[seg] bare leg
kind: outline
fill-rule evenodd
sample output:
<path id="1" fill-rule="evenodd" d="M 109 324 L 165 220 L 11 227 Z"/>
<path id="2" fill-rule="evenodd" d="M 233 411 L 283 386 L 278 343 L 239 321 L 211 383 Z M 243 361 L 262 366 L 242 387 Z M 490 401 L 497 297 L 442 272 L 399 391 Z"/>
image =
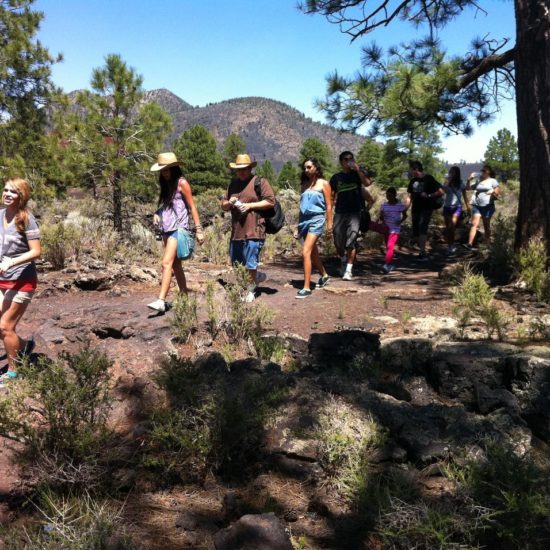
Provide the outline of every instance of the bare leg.
<path id="1" fill-rule="evenodd" d="M 310 290 L 311 277 L 312 265 L 312 251 L 316 244 L 318 237 L 311 233 L 307 233 L 304 243 L 303 248 L 303 258 L 304 280 L 304 289 Z"/>
<path id="2" fill-rule="evenodd" d="M 320 256 L 317 245 L 316 241 L 312 249 L 312 256 L 311 254 L 312 262 L 313 266 L 318 270 L 321 276 L 327 276 L 328 274 L 325 269 L 322 263 L 321 257 Z"/>
<path id="3" fill-rule="evenodd" d="M 181 260 L 175 258 L 173 265 L 173 270 L 179 290 L 179 291 L 183 293 L 187 293 L 188 291 L 185 274 L 183 268 Z"/>
<path id="4" fill-rule="evenodd" d="M 4 301 L 2 304 L 2 309 L 0 321 L 0 337 L 3 341 L 8 360 L 9 369 L 14 371 L 14 361 L 19 350 L 23 348 L 23 343 L 15 331 L 18 323 L 22 317 L 28 306 L 29 302 L 22 303 L 18 303 L 10 301 Z"/>
<path id="5" fill-rule="evenodd" d="M 170 238 L 165 238 L 165 247 L 163 256 L 161 261 L 162 271 L 161 288 L 159 294 L 159 299 L 165 300 L 170 288 L 173 267 L 176 259 L 177 249 L 177 239 L 168 237 Z"/>
<path id="6" fill-rule="evenodd" d="M 481 216 L 480 214 L 473 214 L 471 220 L 471 226 L 469 234 L 468 244 L 471 245 L 473 244 L 477 231 Z"/>

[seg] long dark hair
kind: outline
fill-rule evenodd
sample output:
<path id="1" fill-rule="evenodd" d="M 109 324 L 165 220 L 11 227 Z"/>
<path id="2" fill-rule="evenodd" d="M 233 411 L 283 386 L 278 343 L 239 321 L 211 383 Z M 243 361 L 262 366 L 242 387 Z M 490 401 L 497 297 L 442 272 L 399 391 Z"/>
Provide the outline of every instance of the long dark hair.
<path id="1" fill-rule="evenodd" d="M 309 179 L 305 171 L 304 166 L 306 162 L 311 162 L 315 166 L 316 170 L 316 175 L 317 179 L 323 178 L 323 170 L 321 164 L 316 158 L 310 157 L 305 159 L 302 163 L 302 170 L 300 178 L 302 184 L 306 183 Z"/>
<path id="2" fill-rule="evenodd" d="M 460 187 L 461 181 L 461 175 L 460 168 L 457 166 L 452 166 L 449 170 L 448 174 L 449 174 L 448 184 L 453 187 L 458 188 Z"/>
<path id="3" fill-rule="evenodd" d="M 169 168 L 170 170 L 170 179 L 167 180 L 159 173 L 159 185 L 160 189 L 159 193 L 158 206 L 161 207 L 167 208 L 171 206 L 178 187 L 179 178 L 183 177 L 183 173 L 180 167 L 176 165 Z"/>

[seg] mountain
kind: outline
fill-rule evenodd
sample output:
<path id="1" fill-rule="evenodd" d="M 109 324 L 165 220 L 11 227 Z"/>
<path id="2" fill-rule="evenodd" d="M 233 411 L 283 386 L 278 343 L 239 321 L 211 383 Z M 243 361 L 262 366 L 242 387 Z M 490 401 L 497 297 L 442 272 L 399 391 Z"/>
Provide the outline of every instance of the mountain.
<path id="1" fill-rule="evenodd" d="M 269 159 L 278 171 L 286 161 L 297 161 L 303 142 L 308 138 L 316 138 L 328 145 L 332 152 L 335 160 L 340 152 L 347 149 L 357 153 L 365 138 L 348 132 L 342 132 L 322 123 L 315 122 L 296 109 L 280 101 L 259 97 L 246 97 L 227 100 L 202 107 L 193 107 L 168 90 L 160 89 L 147 92 L 145 100 L 155 101 L 169 113 L 173 121 L 173 131 L 167 142 L 167 147 L 187 129 L 197 124 L 204 126 L 212 133 L 220 147 L 231 133 L 239 134 L 245 141 L 248 153 L 254 156 L 259 163 Z"/>

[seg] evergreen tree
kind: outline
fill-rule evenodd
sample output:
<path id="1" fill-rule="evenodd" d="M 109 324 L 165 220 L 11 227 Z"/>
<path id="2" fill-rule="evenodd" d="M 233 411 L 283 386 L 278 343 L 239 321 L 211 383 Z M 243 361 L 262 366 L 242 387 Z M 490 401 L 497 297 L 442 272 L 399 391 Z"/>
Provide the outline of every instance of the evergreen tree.
<path id="1" fill-rule="evenodd" d="M 328 146 L 316 138 L 309 138 L 304 141 L 299 154 L 299 168 L 301 171 L 301 166 L 306 158 L 314 158 L 318 160 L 323 170 L 325 178 L 329 178 L 333 171 L 333 165 L 331 159 L 332 154 Z"/>
<path id="2" fill-rule="evenodd" d="M 380 164 L 383 145 L 370 138 L 367 138 L 359 150 L 356 155 L 356 160 L 360 166 L 367 169 L 375 175 L 376 181 L 378 181 L 377 177 L 380 171 Z"/>
<path id="3" fill-rule="evenodd" d="M 388 140 L 383 146 L 380 158 L 379 170 L 375 181 L 382 187 L 385 188 L 392 186 L 397 187 L 405 187 L 408 183 L 408 158 L 407 154 L 400 150 L 399 145 L 397 140 Z"/>
<path id="4" fill-rule="evenodd" d="M 277 177 L 274 169 L 271 162 L 267 159 L 264 163 L 256 168 L 255 173 L 263 178 L 267 179 L 270 183 L 275 184 Z"/>
<path id="5" fill-rule="evenodd" d="M 199 193 L 208 189 L 225 188 L 228 182 L 227 173 L 222 156 L 218 151 L 214 136 L 203 126 L 196 125 L 185 131 L 173 144 L 172 148 L 178 159 L 183 162 L 182 169 L 194 192 Z"/>
<path id="6" fill-rule="evenodd" d="M 287 161 L 283 166 L 280 171 L 277 178 L 276 184 L 279 189 L 287 189 L 285 188 L 299 189 L 300 185 L 300 172 L 296 169 L 294 165 L 291 161 Z"/>
<path id="7" fill-rule="evenodd" d="M 497 131 L 497 135 L 490 139 L 485 154 L 485 158 L 484 162 L 490 165 L 497 172 L 497 176 L 505 183 L 512 178 L 517 178 L 519 170 L 518 145 L 516 139 L 508 129 L 505 128 Z"/>
<path id="8" fill-rule="evenodd" d="M 245 142 L 238 134 L 232 133 L 225 140 L 223 144 L 223 156 L 225 165 L 227 168 L 230 162 L 234 162 L 237 155 L 242 154 L 246 152 L 246 146 Z"/>
<path id="9" fill-rule="evenodd" d="M 387 56 L 377 44 L 363 47 L 363 69 L 349 79 L 335 72 L 329 77 L 326 99 L 318 103 L 332 123 L 355 129 L 369 123 L 373 131 L 391 136 L 400 135 L 414 129 L 436 125 L 449 133 L 471 134 L 473 130 L 471 119 L 482 125 L 499 109 L 498 100 L 512 92 L 516 94 L 520 172 L 520 192 L 515 244 L 517 248 L 525 246 L 533 236 L 543 238 L 550 254 L 550 158 L 548 138 L 550 134 L 550 112 L 548 108 L 550 63 L 550 42 L 548 0 L 514 0 L 516 27 L 515 45 L 508 38 L 474 37 L 470 48 L 460 56 L 448 54 L 443 48 L 438 34 L 441 29 L 468 10 L 480 11 L 478 0 L 405 0 L 397 3 L 390 9 L 387 1 L 347 0 L 304 0 L 300 7 L 307 13 L 321 13 L 334 22 L 354 40 L 398 20 L 413 22 L 416 30 L 414 37 L 408 42 L 388 48 Z M 425 28 L 427 36 L 418 35 Z M 463 19 L 462 28 L 469 29 Z"/>
<path id="10" fill-rule="evenodd" d="M 7 170 L 6 174 L 17 171 L 19 175 L 23 174 L 27 165 L 36 165 L 42 158 L 42 137 L 45 121 L 45 106 L 51 93 L 54 89 L 50 79 L 51 65 L 62 58 L 54 59 L 35 37 L 44 14 L 31 9 L 34 0 L 0 0 L 0 166 Z"/>
<path id="11" fill-rule="evenodd" d="M 123 229 L 123 202 L 126 195 L 132 194 L 136 197 L 141 198 L 145 189 L 151 189 L 149 168 L 170 128 L 170 116 L 155 103 L 139 105 L 143 95 L 142 78 L 117 55 L 106 56 L 104 66 L 93 70 L 91 82 L 92 91 L 85 91 L 78 93 L 76 102 L 79 107 L 66 120 L 59 130 L 67 143 L 67 153 L 69 160 L 95 188 L 96 184 L 107 185 L 111 192 L 111 203 L 114 228 L 121 233 Z M 140 183 L 148 179 L 146 188 Z"/>

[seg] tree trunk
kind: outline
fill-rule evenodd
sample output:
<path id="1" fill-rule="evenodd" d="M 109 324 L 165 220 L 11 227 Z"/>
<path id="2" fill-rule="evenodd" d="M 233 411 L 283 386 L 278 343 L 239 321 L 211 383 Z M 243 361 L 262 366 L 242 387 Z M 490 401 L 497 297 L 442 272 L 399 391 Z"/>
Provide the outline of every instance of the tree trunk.
<path id="1" fill-rule="evenodd" d="M 115 171 L 111 177 L 111 181 L 113 196 L 113 224 L 114 228 L 118 233 L 122 233 L 123 229 L 122 210 L 122 198 L 121 175 L 119 171 Z"/>
<path id="2" fill-rule="evenodd" d="M 547 250 L 550 256 L 550 16 L 547 5 L 547 0 L 515 0 L 516 24 L 516 51 L 515 66 L 519 156 L 520 166 L 520 195 L 515 240 L 516 249 L 526 246 L 530 238 L 541 238 L 545 240 Z"/>

